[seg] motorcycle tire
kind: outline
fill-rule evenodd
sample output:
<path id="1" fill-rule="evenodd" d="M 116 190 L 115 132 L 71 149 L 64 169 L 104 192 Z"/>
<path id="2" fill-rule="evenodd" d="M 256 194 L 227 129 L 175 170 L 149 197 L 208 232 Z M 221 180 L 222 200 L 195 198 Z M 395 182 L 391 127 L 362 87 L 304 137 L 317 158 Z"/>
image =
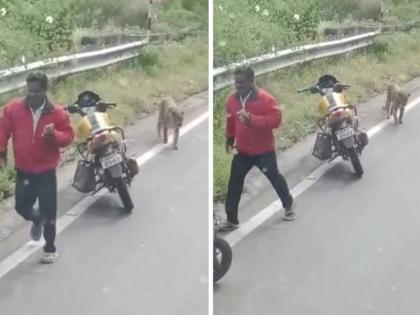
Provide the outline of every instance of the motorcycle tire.
<path id="1" fill-rule="evenodd" d="M 353 148 L 348 151 L 350 160 L 356 174 L 359 178 L 363 176 L 364 171 L 358 155 L 355 149 Z"/>
<path id="2" fill-rule="evenodd" d="M 213 267 L 213 282 L 215 283 L 218 281 L 226 274 L 230 267 L 232 262 L 232 249 L 227 241 L 219 237 L 215 237 L 214 242 L 214 255 L 215 255 L 214 259 L 217 259 L 218 265 Z M 221 257 L 220 262 L 218 259 L 219 254 Z"/>
<path id="3" fill-rule="evenodd" d="M 125 183 L 122 177 L 115 179 L 115 186 L 119 196 L 123 204 L 125 210 L 129 213 L 131 213 L 134 207 L 133 203 L 126 184 Z"/>

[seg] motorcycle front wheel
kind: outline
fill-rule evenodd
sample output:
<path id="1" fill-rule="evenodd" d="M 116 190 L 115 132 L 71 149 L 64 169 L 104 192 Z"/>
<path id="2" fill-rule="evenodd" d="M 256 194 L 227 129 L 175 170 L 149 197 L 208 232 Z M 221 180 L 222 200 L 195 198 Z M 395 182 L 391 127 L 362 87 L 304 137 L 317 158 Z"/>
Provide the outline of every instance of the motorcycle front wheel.
<path id="1" fill-rule="evenodd" d="M 214 242 L 214 255 L 213 278 L 213 282 L 215 283 L 218 281 L 226 274 L 230 267 L 232 262 L 232 249 L 227 241 L 219 237 L 215 237 Z"/>
<path id="2" fill-rule="evenodd" d="M 362 177 L 362 176 L 364 172 L 358 153 L 357 154 L 356 149 L 353 148 L 348 151 L 349 157 L 353 167 L 356 174 L 359 178 Z"/>
<path id="3" fill-rule="evenodd" d="M 115 187 L 126 211 L 130 213 L 133 210 L 134 206 L 131 197 L 129 193 L 128 188 L 122 177 L 120 177 L 115 179 Z"/>

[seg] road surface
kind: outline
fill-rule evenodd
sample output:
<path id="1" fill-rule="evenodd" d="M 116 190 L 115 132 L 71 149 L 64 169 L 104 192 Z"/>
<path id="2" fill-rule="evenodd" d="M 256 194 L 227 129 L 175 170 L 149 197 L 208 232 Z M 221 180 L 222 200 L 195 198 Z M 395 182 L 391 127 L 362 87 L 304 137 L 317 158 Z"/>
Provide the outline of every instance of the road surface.
<path id="1" fill-rule="evenodd" d="M 360 181 L 354 178 L 349 162 L 337 163 L 317 182 L 297 198 L 297 221 L 284 223 L 279 212 L 262 224 L 233 247 L 233 263 L 228 273 L 214 289 L 214 315 L 336 315 L 361 315 L 365 314 L 386 315 L 420 315 L 420 300 L 417 295 L 420 290 L 420 197 L 419 189 L 420 159 L 419 137 L 420 131 L 420 105 L 406 115 L 404 124 L 397 127 L 389 125 L 372 138 L 361 159 L 366 173 Z M 273 191 L 267 191 L 242 210 L 242 223 L 248 221 L 251 212 L 268 206 L 274 199 Z"/>

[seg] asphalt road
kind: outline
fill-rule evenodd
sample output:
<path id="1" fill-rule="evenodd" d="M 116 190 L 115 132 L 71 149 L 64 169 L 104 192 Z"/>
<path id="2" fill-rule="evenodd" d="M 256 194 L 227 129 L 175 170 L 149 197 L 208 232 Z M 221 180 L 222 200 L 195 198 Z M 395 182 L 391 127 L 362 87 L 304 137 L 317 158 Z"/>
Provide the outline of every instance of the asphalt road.
<path id="1" fill-rule="evenodd" d="M 420 106 L 416 106 L 405 118 L 405 123 L 397 127 L 390 125 L 372 138 L 362 157 L 365 173 L 362 179 L 356 180 L 349 162 L 337 163 L 316 183 L 298 197 L 297 218 L 296 222 L 282 222 L 280 213 L 276 214 L 233 247 L 233 264 L 228 273 L 214 289 L 214 315 L 276 315 L 280 314 L 295 315 L 361 315 L 365 314 L 388 315 L 420 315 L 420 300 L 417 295 L 420 290 L 420 210 L 419 175 L 420 148 L 418 135 L 420 131 Z M 242 211 L 249 212 L 249 208 L 262 209 L 274 201 L 274 194 L 267 190 Z M 242 222 L 248 220 L 242 215 Z"/>
<path id="2" fill-rule="evenodd" d="M 78 219 L 59 235 L 57 245 L 62 256 L 54 265 L 42 265 L 38 263 L 39 251 L 0 279 L 0 314 L 5 315 L 43 314 L 48 315 L 91 315 L 96 314 L 155 315 L 195 315 L 208 314 L 208 132 L 207 120 L 180 139 L 180 151 L 165 150 L 144 165 L 130 190 L 136 207 L 131 215 L 124 215 L 118 197 L 108 194 L 97 201 Z M 16 248 L 17 244 L 5 244 L 18 241 L 12 237 L 0 244 L 0 252 L 5 248 Z"/>

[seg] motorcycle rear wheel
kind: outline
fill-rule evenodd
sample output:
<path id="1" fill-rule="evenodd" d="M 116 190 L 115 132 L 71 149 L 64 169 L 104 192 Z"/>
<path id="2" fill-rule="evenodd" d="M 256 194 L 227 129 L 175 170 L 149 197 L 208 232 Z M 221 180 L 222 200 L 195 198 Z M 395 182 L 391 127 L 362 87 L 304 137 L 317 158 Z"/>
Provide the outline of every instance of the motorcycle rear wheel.
<path id="1" fill-rule="evenodd" d="M 131 197 L 129 193 L 128 188 L 122 177 L 115 179 L 115 186 L 119 196 L 123 204 L 125 210 L 129 213 L 131 213 L 134 207 Z"/>
<path id="2" fill-rule="evenodd" d="M 217 260 L 217 265 L 213 266 L 213 282 L 215 283 L 218 281 L 226 274 L 230 267 L 232 262 L 232 249 L 227 241 L 219 237 L 215 237 L 214 242 L 214 259 Z M 219 255 L 221 258 L 220 260 L 218 259 Z"/>
<path id="3" fill-rule="evenodd" d="M 358 153 L 355 151 L 357 150 L 353 148 L 348 151 L 350 160 L 357 176 L 357 177 L 361 178 L 364 173 L 364 172 Z"/>

